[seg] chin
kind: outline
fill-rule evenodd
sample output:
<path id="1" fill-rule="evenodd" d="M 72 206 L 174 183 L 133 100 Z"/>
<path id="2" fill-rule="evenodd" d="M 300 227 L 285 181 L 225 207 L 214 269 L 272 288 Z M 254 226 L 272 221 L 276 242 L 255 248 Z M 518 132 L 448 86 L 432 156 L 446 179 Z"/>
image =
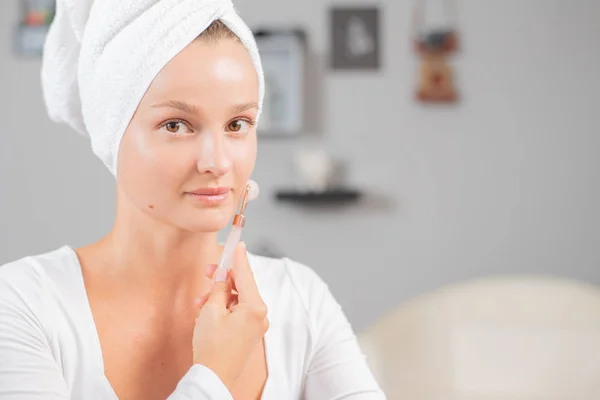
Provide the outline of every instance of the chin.
<path id="1" fill-rule="evenodd" d="M 200 224 L 189 226 L 187 226 L 186 229 L 193 233 L 204 234 L 212 233 L 216 233 L 219 232 L 227 227 L 227 224 L 218 224 L 216 223 L 212 224 L 202 223 L 204 224 Z"/>
<path id="2" fill-rule="evenodd" d="M 228 226 L 231 217 L 223 214 L 219 215 L 219 213 L 198 213 L 201 215 L 196 215 L 191 218 L 184 220 L 182 227 L 185 229 L 195 233 L 212 233 L 220 231 L 224 229 Z"/>

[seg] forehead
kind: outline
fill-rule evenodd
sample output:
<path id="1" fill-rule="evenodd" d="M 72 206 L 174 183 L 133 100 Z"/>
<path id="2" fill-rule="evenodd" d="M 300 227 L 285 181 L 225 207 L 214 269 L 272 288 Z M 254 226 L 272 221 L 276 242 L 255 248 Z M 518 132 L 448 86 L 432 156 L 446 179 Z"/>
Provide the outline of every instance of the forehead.
<path id="1" fill-rule="evenodd" d="M 193 98 L 197 101 L 205 100 L 238 102 L 243 101 L 257 101 L 259 86 L 258 77 L 250 55 L 244 46 L 238 42 L 231 39 L 223 39 L 215 43 L 209 43 L 198 40 L 191 43 L 168 63 L 157 76 L 149 88 L 144 99 L 146 101 L 167 100 L 178 100 L 182 97 Z"/>

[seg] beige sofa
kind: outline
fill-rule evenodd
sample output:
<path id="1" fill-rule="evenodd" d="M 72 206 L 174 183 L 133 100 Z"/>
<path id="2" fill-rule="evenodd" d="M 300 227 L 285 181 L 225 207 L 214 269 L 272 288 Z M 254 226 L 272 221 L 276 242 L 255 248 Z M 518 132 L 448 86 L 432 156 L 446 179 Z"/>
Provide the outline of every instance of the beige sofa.
<path id="1" fill-rule="evenodd" d="M 502 277 L 473 281 L 442 289 L 405 304 L 359 335 L 361 345 L 374 372 L 390 400 L 600 400 L 600 289 L 593 286 L 549 277 Z"/>

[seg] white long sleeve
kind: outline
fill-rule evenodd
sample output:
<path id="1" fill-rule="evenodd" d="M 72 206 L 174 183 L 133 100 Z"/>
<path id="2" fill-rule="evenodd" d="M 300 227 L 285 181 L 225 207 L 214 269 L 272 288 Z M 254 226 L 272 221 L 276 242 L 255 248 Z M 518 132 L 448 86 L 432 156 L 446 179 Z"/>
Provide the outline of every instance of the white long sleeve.
<path id="1" fill-rule="evenodd" d="M 233 398 L 228 390 L 223 383 L 213 371 L 201 365 L 194 365 L 179 382 L 175 391 L 169 396 L 167 400 L 233 400 Z"/>
<path id="2" fill-rule="evenodd" d="M 70 398 L 68 388 L 62 373 L 51 352 L 41 324 L 32 311 L 18 294 L 0 278 L 0 400 L 65 400 Z"/>
<path id="3" fill-rule="evenodd" d="M 101 348 L 87 296 L 78 258 L 72 248 L 65 246 L 48 253 L 22 259 L 0 267 L 0 400 L 118 400 L 104 374 Z M 261 295 L 267 306 L 270 327 L 264 340 L 268 374 L 261 400 L 385 400 L 384 396 L 367 365 L 348 320 L 327 286 L 311 268 L 287 259 L 273 259 L 249 255 L 249 261 Z M 197 364 L 187 371 L 167 400 L 233 400 L 228 390 L 211 370 Z"/>
<path id="4" fill-rule="evenodd" d="M 321 295 L 313 299 L 311 306 L 319 310 L 314 321 L 314 329 L 317 339 L 317 345 L 307 373 L 306 381 L 305 398 L 309 400 L 381 400 L 385 398 L 367 365 L 365 357 L 358 345 L 357 339 L 344 313 L 327 288 L 323 287 Z"/>
<path id="5" fill-rule="evenodd" d="M 44 304 L 36 301 L 27 302 L 14 286 L 0 276 L 0 400 L 66 400 L 72 398 L 60 366 L 52 352 L 47 335 L 44 330 L 42 321 L 37 318 L 35 311 L 44 311 Z M 193 365 L 182 378 L 168 400 L 233 400 L 232 395 L 213 371 L 201 365 Z"/>
<path id="6" fill-rule="evenodd" d="M 310 268 L 293 262 L 289 272 L 295 282 L 295 286 L 305 307 L 314 344 L 309 358 L 303 399 L 311 400 L 382 400 L 386 398 L 375 379 L 366 362 L 366 358 L 359 346 L 356 336 L 343 310 L 332 294 L 327 284 L 315 273 Z"/>

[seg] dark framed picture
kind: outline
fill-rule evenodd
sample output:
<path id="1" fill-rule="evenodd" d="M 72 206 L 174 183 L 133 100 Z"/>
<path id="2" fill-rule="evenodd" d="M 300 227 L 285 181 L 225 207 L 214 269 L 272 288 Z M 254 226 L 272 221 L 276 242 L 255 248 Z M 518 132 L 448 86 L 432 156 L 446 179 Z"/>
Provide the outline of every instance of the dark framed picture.
<path id="1" fill-rule="evenodd" d="M 355 7 L 333 8 L 330 12 L 331 36 L 330 41 L 331 53 L 330 66 L 336 70 L 375 70 L 380 68 L 380 53 L 379 8 L 368 6 L 370 7 Z"/>

